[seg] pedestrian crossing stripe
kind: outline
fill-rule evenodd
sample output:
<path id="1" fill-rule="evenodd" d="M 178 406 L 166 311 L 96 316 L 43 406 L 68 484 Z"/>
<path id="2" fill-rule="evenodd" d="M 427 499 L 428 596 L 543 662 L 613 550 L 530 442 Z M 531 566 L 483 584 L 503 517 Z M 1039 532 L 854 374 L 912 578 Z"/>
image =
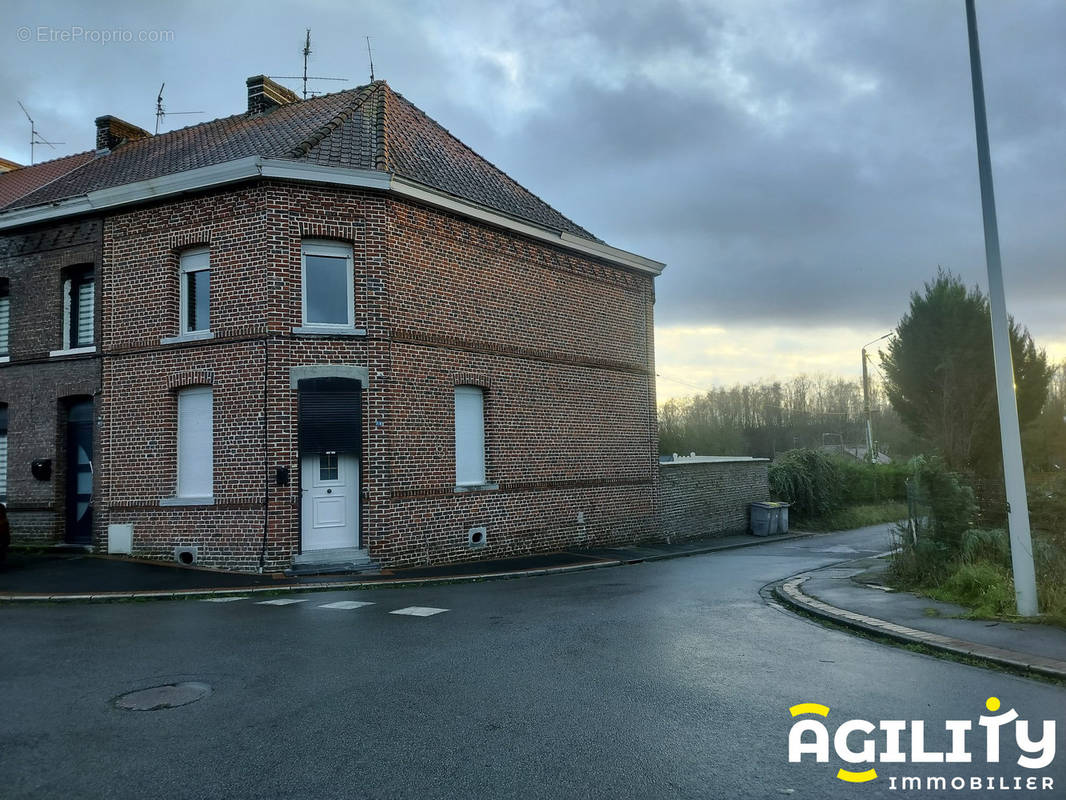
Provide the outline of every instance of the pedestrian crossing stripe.
<path id="1" fill-rule="evenodd" d="M 388 613 L 398 615 L 420 617 L 428 617 L 447 612 L 450 609 L 422 606 L 411 606 L 389 611 Z M 317 605 L 318 608 L 341 610 L 352 610 L 376 604 L 369 601 L 359 601 L 346 600 L 331 602 Z M 255 601 L 257 605 L 284 606 L 309 602 L 312 598 L 307 597 L 295 598 L 277 598 L 261 601 Z M 247 596 L 223 596 L 219 597 L 201 598 L 202 602 L 224 603 L 252 599 Z"/>
<path id="2" fill-rule="evenodd" d="M 423 617 L 431 616 L 448 611 L 448 609 L 428 607 L 412 606 L 388 612 L 391 614 Z"/>

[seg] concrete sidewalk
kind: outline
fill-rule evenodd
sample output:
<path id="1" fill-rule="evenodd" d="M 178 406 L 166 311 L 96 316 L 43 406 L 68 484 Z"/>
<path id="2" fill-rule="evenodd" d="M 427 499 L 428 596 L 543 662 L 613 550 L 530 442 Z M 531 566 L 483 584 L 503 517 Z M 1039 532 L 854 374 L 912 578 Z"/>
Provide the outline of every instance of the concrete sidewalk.
<path id="1" fill-rule="evenodd" d="M 796 575 L 775 586 L 775 594 L 787 604 L 811 614 L 850 627 L 911 644 L 917 644 L 1016 669 L 1023 669 L 1051 677 L 1066 679 L 1066 629 L 1055 626 L 1024 622 L 966 619 L 967 608 L 893 590 L 882 583 L 886 561 L 882 558 L 864 558 Z"/>
<path id="2" fill-rule="evenodd" d="M 410 585 L 501 579 L 576 571 L 678 557 L 789 540 L 814 535 L 801 532 L 767 537 L 744 535 L 717 536 L 680 543 L 575 550 L 504 559 L 383 571 L 379 574 L 294 576 L 227 572 L 83 553 L 11 551 L 6 565 L 0 568 L 0 601 L 104 600 L 142 598 L 197 597 L 234 593 L 374 587 L 393 584 Z"/>

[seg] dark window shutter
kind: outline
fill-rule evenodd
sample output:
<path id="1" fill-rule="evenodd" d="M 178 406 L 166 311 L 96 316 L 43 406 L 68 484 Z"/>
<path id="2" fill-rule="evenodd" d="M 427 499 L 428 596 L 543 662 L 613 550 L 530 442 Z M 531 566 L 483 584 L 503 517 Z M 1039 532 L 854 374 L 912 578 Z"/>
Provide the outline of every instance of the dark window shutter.
<path id="1" fill-rule="evenodd" d="M 299 381 L 299 447 L 301 454 L 332 452 L 361 455 L 361 384 L 359 380 L 343 378 L 313 378 Z"/>

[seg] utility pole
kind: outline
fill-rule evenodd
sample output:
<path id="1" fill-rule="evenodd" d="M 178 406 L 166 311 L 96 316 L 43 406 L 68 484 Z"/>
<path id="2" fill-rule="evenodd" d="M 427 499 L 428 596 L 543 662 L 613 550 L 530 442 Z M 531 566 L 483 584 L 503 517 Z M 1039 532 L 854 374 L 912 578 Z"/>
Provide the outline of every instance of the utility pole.
<path id="1" fill-rule="evenodd" d="M 862 371 L 863 393 L 866 437 L 867 448 L 866 457 L 866 461 L 873 463 L 873 446 L 871 416 L 871 409 L 869 395 L 867 357 L 865 346 L 862 350 Z"/>
<path id="2" fill-rule="evenodd" d="M 1012 360 L 991 168 L 982 71 L 974 0 L 966 0 L 966 9 L 975 121 L 989 291 L 989 297 L 1007 508 L 1007 513 L 1017 608 L 1021 616 L 1029 617 L 1039 614 L 1035 576 Z"/>
<path id="3" fill-rule="evenodd" d="M 868 357 L 866 347 L 894 335 L 894 330 L 868 343 L 862 347 L 862 382 L 867 448 L 866 461 L 874 463 L 874 444 L 872 434 L 871 409 L 867 361 Z"/>

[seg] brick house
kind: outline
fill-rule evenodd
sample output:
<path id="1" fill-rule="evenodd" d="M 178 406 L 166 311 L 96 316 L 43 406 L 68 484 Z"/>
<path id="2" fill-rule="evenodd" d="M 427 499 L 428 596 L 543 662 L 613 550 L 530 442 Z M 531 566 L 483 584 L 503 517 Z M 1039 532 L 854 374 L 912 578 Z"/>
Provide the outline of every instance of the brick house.
<path id="1" fill-rule="evenodd" d="M 90 214 L 44 226 L 32 226 L 0 234 L 0 501 L 8 506 L 17 538 L 25 542 L 64 542 L 86 546 L 92 541 L 91 486 L 91 429 L 92 404 L 100 386 L 100 357 L 95 345 L 99 316 L 94 297 L 93 268 L 101 262 L 101 223 L 100 217 Z M 0 175 L 0 207 L 10 204 L 93 159 L 91 153 L 83 153 L 35 165 L 4 170 Z M 71 451 L 72 463 L 54 456 Z"/>
<path id="2" fill-rule="evenodd" d="M 22 186 L 0 211 L 0 277 L 8 288 L 10 360 L 0 366 L 0 401 L 9 413 L 9 503 L 15 537 L 78 541 L 98 550 L 244 570 L 374 562 L 397 566 L 488 558 L 588 544 L 627 542 L 658 536 L 658 477 L 652 330 L 654 281 L 664 265 L 605 245 L 470 150 L 383 82 L 303 101 L 263 76 L 248 79 L 248 112 L 156 136 L 111 116 L 97 119 L 97 151 L 41 186 Z M 50 459 L 56 467 L 47 478 L 30 463 Z"/>

